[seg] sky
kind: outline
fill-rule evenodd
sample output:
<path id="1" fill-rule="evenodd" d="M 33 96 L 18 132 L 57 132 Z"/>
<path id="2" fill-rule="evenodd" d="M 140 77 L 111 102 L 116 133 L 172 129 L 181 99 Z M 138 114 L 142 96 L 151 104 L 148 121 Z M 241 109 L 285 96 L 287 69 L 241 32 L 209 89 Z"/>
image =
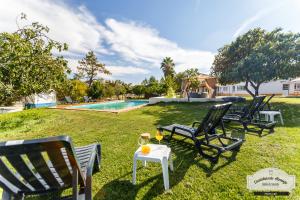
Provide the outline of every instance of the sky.
<path id="1" fill-rule="evenodd" d="M 16 18 L 22 13 L 26 14 L 29 22 L 37 21 L 50 28 L 49 36 L 58 41 L 67 43 L 70 48 L 62 54 L 68 61 L 68 65 L 75 74 L 78 60 L 82 59 L 90 49 L 95 52 L 99 61 L 105 64 L 111 75 L 102 75 L 103 78 L 114 80 L 119 79 L 127 82 L 138 83 L 152 75 L 159 79 L 163 76 L 160 68 L 160 64 L 164 57 L 170 56 L 174 61 L 176 73 L 191 68 L 198 68 L 201 73 L 209 73 L 215 55 L 219 48 L 233 41 L 237 37 L 252 28 L 259 27 L 270 30 L 280 26 L 285 31 L 300 32 L 300 0 L 192 0 L 65 0 L 0 0 L 1 4 L 0 11 L 0 31 L 12 32 L 17 29 Z"/>

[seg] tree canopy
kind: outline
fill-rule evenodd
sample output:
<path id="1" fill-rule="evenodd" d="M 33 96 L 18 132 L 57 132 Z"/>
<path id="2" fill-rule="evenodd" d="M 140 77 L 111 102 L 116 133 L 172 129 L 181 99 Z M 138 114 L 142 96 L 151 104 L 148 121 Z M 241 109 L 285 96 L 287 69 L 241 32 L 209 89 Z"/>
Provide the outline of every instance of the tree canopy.
<path id="1" fill-rule="evenodd" d="M 164 74 L 164 76 L 165 78 L 169 76 L 174 77 L 175 75 L 175 68 L 174 70 L 175 65 L 173 61 L 170 57 L 165 57 L 167 58 L 164 58 L 161 64 L 161 68 Z"/>
<path id="2" fill-rule="evenodd" d="M 93 81 L 97 80 L 97 76 L 99 73 L 110 74 L 110 72 L 105 68 L 105 64 L 98 62 L 97 58 L 93 51 L 89 51 L 84 58 L 80 61 L 79 62 L 79 66 L 77 67 L 78 71 L 77 77 L 86 79 L 89 87 L 90 88 L 93 82 Z"/>
<path id="3" fill-rule="evenodd" d="M 60 43 L 48 37 L 49 28 L 38 23 L 39 22 L 35 22 L 20 28 L 18 24 L 18 30 L 12 33 L 4 32 L 0 33 L 0 104 L 8 105 L 15 101 L 21 100 L 24 97 L 37 93 L 47 92 L 51 89 L 55 89 L 62 86 L 62 83 L 67 79 L 66 72 L 70 72 L 67 66 L 67 61 L 61 56 L 57 56 L 53 55 L 53 51 L 59 52 L 67 50 L 67 45 L 63 43 Z M 25 14 L 21 14 L 21 18 L 20 21 L 27 20 Z"/>
<path id="4" fill-rule="evenodd" d="M 212 74 L 216 76 L 221 84 L 233 84 L 241 82 L 245 82 L 245 89 L 253 96 L 259 94 L 259 88 L 262 83 L 274 80 L 292 78 L 296 77 L 300 75 L 300 33 L 295 34 L 290 32 L 286 33 L 279 28 L 269 32 L 260 28 L 256 28 L 240 36 L 230 44 L 225 46 L 218 50 L 218 54 L 216 56 L 211 70 Z M 254 93 L 249 89 L 250 84 L 254 91 Z"/>

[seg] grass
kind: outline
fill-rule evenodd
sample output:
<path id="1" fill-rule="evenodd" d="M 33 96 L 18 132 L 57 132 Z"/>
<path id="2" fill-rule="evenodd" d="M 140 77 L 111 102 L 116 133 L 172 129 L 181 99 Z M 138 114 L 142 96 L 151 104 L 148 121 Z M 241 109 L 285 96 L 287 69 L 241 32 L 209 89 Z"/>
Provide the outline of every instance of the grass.
<path id="1" fill-rule="evenodd" d="M 137 174 L 137 185 L 133 186 L 131 180 L 133 154 L 137 148 L 139 133 L 150 132 L 154 137 L 157 124 L 165 125 L 172 123 L 190 124 L 194 121 L 202 118 L 212 104 L 206 103 L 180 103 L 160 104 L 118 114 L 87 111 L 55 110 L 47 109 L 34 109 L 16 113 L 0 115 L 0 141 L 9 140 L 39 138 L 58 135 L 70 135 L 76 146 L 84 145 L 95 142 L 100 142 L 102 146 L 102 155 L 101 172 L 93 175 L 93 191 L 94 199 L 231 199 L 271 199 L 267 197 L 257 197 L 246 189 L 246 176 L 252 174 L 258 170 L 269 167 L 276 167 L 296 176 L 296 182 L 300 182 L 300 99 L 292 98 L 274 98 L 272 105 L 282 110 L 285 126 L 278 125 L 274 134 L 270 134 L 260 138 L 255 135 L 246 134 L 246 141 L 234 160 L 230 152 L 224 154 L 217 165 L 213 166 L 209 162 L 198 155 L 190 142 L 184 141 L 179 137 L 170 144 L 172 149 L 175 171 L 170 173 L 170 179 L 171 191 L 164 192 L 161 166 L 156 163 L 149 163 L 145 169 L 139 162 Z M 276 199 L 300 199 L 300 189 L 297 183 L 296 188 L 289 197 L 276 197 Z M 47 199 L 47 197 L 38 198 L 37 199 Z M 153 143 L 157 143 L 154 138 Z"/>

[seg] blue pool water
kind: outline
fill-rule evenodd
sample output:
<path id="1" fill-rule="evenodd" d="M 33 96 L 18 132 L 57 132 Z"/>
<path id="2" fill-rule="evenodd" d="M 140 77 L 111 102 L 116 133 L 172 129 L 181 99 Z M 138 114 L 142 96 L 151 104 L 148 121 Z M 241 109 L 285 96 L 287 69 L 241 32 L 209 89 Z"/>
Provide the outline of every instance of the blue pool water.
<path id="1" fill-rule="evenodd" d="M 117 101 L 107 102 L 95 104 L 89 104 L 77 106 L 72 106 L 67 108 L 71 108 L 88 109 L 105 110 L 120 110 L 128 108 L 130 108 L 142 105 L 148 104 L 150 102 L 147 100 L 131 100 L 127 101 Z"/>

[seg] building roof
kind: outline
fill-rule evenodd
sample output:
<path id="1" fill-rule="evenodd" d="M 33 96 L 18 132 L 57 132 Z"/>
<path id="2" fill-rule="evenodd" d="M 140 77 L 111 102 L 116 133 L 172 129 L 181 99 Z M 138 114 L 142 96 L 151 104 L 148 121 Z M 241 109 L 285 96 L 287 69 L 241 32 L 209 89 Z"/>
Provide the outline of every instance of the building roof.
<path id="1" fill-rule="evenodd" d="M 300 77 L 292 80 L 290 81 L 292 82 L 300 82 Z"/>
<path id="2" fill-rule="evenodd" d="M 200 73 L 198 77 L 200 79 L 215 78 L 211 76 L 203 73 Z"/>

